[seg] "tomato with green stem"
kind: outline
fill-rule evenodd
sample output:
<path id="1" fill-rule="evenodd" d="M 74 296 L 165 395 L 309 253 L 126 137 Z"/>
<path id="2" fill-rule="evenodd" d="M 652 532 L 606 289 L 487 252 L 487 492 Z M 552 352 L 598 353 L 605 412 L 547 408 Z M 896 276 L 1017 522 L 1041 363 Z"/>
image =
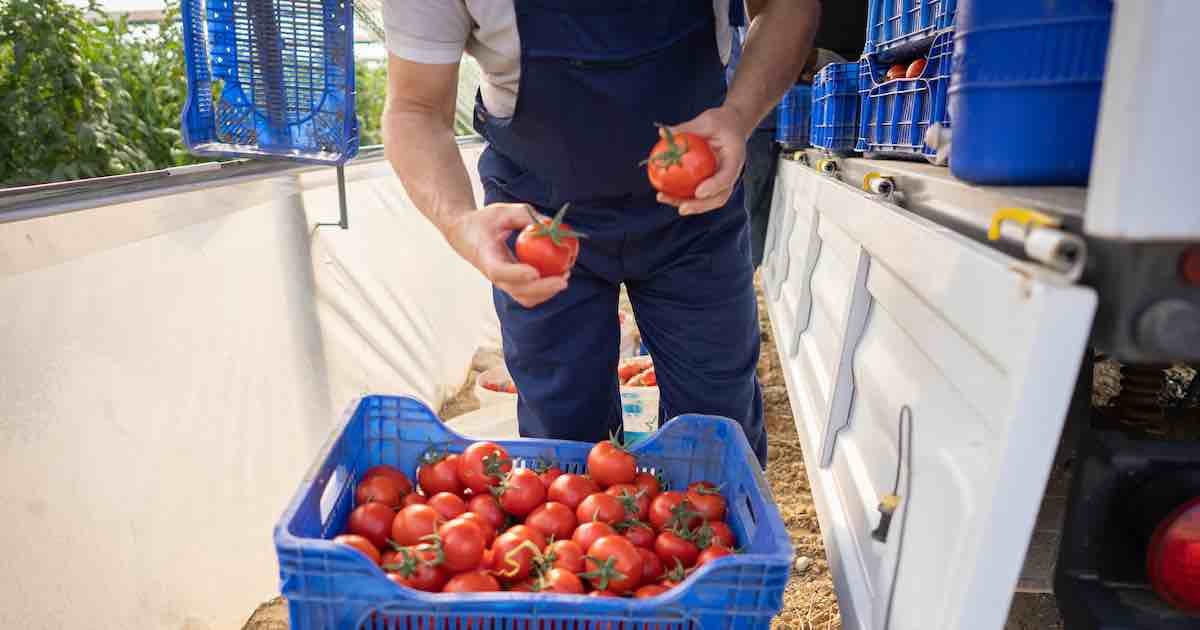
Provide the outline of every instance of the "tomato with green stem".
<path id="1" fill-rule="evenodd" d="M 632 519 L 645 520 L 648 516 L 651 499 L 646 492 L 641 490 L 635 484 L 615 484 L 607 489 L 605 493 L 618 499 L 624 507 L 627 518 Z"/>
<path id="2" fill-rule="evenodd" d="M 561 276 L 568 272 L 574 265 L 578 256 L 580 239 L 585 239 L 587 235 L 575 231 L 562 221 L 569 207 L 569 203 L 563 205 L 551 220 L 539 218 L 530 210 L 530 216 L 533 222 L 522 230 L 516 239 L 514 251 L 518 261 L 531 266 L 538 270 L 541 277 Z"/>
<path id="3" fill-rule="evenodd" d="M 543 459 L 539 459 L 533 469 L 548 492 L 552 482 L 564 473 L 559 467 L 551 464 Z"/>
<path id="4" fill-rule="evenodd" d="M 667 491 L 657 496 L 651 503 L 649 513 L 650 524 L 659 532 L 669 528 L 680 527 L 691 529 L 701 524 L 702 519 L 687 499 L 685 494 L 675 491 Z"/>
<path id="5" fill-rule="evenodd" d="M 579 522 L 592 521 L 602 521 L 614 525 L 625 520 L 626 516 L 626 509 L 622 502 L 612 495 L 601 493 L 596 493 L 583 500 L 579 505 L 576 511 L 576 517 Z"/>
<path id="6" fill-rule="evenodd" d="M 585 553 L 579 544 L 572 540 L 567 539 L 563 540 L 556 540 L 547 546 L 543 554 L 543 566 L 547 568 L 558 568 L 577 573 L 582 572 L 584 568 L 583 558 Z"/>
<path id="7" fill-rule="evenodd" d="M 631 484 L 637 476 L 636 459 L 618 439 L 615 434 L 608 440 L 600 442 L 593 446 L 587 457 L 586 463 L 589 476 L 604 489 L 619 484 Z"/>
<path id="8" fill-rule="evenodd" d="M 443 492 L 454 494 L 461 494 L 463 487 L 458 477 L 459 455 L 451 454 L 432 446 L 421 455 L 417 473 L 418 484 L 427 496 L 431 496 Z"/>
<path id="9" fill-rule="evenodd" d="M 394 508 L 399 507 L 402 501 L 402 493 L 392 478 L 381 474 L 361 480 L 355 490 L 355 504 L 360 505 L 370 502 L 379 502 Z"/>
<path id="10" fill-rule="evenodd" d="M 456 518 L 440 526 L 434 538 L 435 545 L 440 545 L 444 555 L 444 565 L 452 572 L 459 573 L 475 569 L 479 567 L 486 546 L 484 533 L 476 522 L 469 519 Z"/>
<path id="11" fill-rule="evenodd" d="M 678 199 L 694 199 L 697 186 L 717 172 L 717 162 L 716 157 L 709 143 L 701 136 L 688 132 L 672 132 L 667 126 L 659 125 L 660 138 L 653 147 L 649 157 L 641 163 L 646 166 L 650 182 L 657 191 Z"/>
<path id="12" fill-rule="evenodd" d="M 617 530 L 628 539 L 636 546 L 648 549 L 652 549 L 657 535 L 653 528 L 647 523 L 637 520 L 628 520 L 620 523 L 616 526 Z"/>
<path id="13" fill-rule="evenodd" d="M 643 561 L 635 546 L 626 539 L 618 535 L 603 537 L 594 542 L 588 549 L 585 559 L 586 572 L 581 575 L 597 590 L 608 590 L 619 593 L 630 592 L 641 583 Z"/>
<path id="14" fill-rule="evenodd" d="M 702 550 L 714 545 L 724 546 L 729 549 L 735 549 L 736 545 L 736 539 L 732 530 L 728 524 L 723 522 L 714 522 L 710 521 L 701 525 L 697 531 L 697 544 Z"/>
<path id="15" fill-rule="evenodd" d="M 493 489 L 493 493 L 497 495 L 500 506 L 506 512 L 518 518 L 524 518 L 545 501 L 546 489 L 535 472 L 526 468 L 511 471 L 498 486 Z"/>
<path id="16" fill-rule="evenodd" d="M 492 548 L 493 556 L 492 570 L 494 574 L 509 583 L 516 583 L 525 579 L 533 572 L 536 562 L 541 556 L 541 548 L 535 542 L 526 537 L 510 532 L 506 532 L 497 538 Z"/>
<path id="17" fill-rule="evenodd" d="M 663 483 L 658 475 L 650 472 L 639 472 L 635 478 L 633 484 L 640 491 L 645 493 L 647 501 L 651 501 L 662 492 L 662 487 Z"/>
<path id="18" fill-rule="evenodd" d="M 443 520 L 433 508 L 427 505 L 415 505 L 409 506 L 394 514 L 391 526 L 391 539 L 401 546 L 412 546 L 422 542 L 425 537 L 436 532 L 439 523 Z"/>
<path id="19" fill-rule="evenodd" d="M 507 450 L 491 441 L 480 441 L 468 446 L 458 460 L 458 477 L 461 484 L 477 494 L 487 492 L 490 488 L 498 485 L 512 468 L 512 462 Z"/>
<path id="20" fill-rule="evenodd" d="M 696 487 L 690 486 L 685 496 L 694 509 L 705 522 L 721 522 L 725 519 L 727 507 L 726 501 L 718 488 L 714 487 L 692 484 Z"/>
<path id="21" fill-rule="evenodd" d="M 700 552 L 696 545 L 678 532 L 667 530 L 660 533 L 655 541 L 654 550 L 665 566 L 673 566 L 677 561 L 687 568 L 694 567 Z"/>
<path id="22" fill-rule="evenodd" d="M 396 556 L 394 562 L 385 563 L 384 567 L 388 572 L 389 579 L 398 584 L 426 592 L 440 592 L 450 577 L 443 566 L 440 552 L 430 545 L 420 545 L 413 547 L 398 547 L 395 551 Z"/>

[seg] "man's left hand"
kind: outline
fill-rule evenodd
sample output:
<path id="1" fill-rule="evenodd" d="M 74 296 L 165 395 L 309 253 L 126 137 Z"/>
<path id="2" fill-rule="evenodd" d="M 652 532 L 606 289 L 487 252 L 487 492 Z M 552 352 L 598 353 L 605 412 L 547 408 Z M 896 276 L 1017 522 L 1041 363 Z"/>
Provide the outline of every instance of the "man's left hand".
<path id="1" fill-rule="evenodd" d="M 727 105 L 705 111 L 692 120 L 671 128 L 671 132 L 691 132 L 704 138 L 712 148 L 717 160 L 717 170 L 711 177 L 701 182 L 697 187 L 694 199 L 680 199 L 661 193 L 657 194 L 657 201 L 678 207 L 680 215 L 696 215 L 723 207 L 731 196 L 745 161 L 746 143 L 754 125 L 748 124 L 737 110 Z"/>

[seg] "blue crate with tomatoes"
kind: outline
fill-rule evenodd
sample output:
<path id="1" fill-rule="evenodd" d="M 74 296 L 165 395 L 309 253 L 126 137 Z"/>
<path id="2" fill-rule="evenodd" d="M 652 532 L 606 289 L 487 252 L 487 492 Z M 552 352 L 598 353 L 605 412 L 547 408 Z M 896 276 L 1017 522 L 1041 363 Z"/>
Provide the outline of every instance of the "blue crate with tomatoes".
<path id="1" fill-rule="evenodd" d="M 758 462 L 739 426 L 728 419 L 699 415 L 680 416 L 630 447 L 611 441 L 594 444 L 538 439 L 483 441 L 462 436 L 445 426 L 425 404 L 407 397 L 371 395 L 355 402 L 328 441 L 274 530 L 282 593 L 287 598 L 292 629 L 501 628 L 552 630 L 616 628 L 674 630 L 767 630 L 781 607 L 793 555 L 790 540 Z"/>
<path id="2" fill-rule="evenodd" d="M 884 62 L 876 55 L 866 55 L 859 61 L 860 83 L 859 133 L 856 149 L 867 157 L 890 157 L 935 161 L 945 156 L 938 153 L 939 138 L 950 130 L 951 120 L 947 99 L 954 43 L 952 29 L 938 34 L 926 51 L 916 54 L 914 58 Z"/>

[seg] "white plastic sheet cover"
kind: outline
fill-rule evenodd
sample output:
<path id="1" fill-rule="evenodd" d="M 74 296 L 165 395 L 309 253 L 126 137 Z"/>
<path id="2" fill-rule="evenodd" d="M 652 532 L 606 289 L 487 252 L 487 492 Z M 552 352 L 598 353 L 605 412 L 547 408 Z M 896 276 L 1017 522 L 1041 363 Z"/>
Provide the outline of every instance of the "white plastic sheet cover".
<path id="1" fill-rule="evenodd" d="M 436 407 L 461 384 L 476 346 L 494 342 L 497 332 L 487 282 L 458 258 L 410 204 L 385 163 L 349 167 L 350 231 L 313 227 L 314 222 L 337 220 L 336 192 L 329 171 L 179 194 L 0 227 L 0 501 L 4 505 L 0 546 L 0 628 L 174 628 L 191 630 L 239 628 L 256 606 L 278 592 L 272 528 L 345 405 L 361 392 L 413 393 Z"/>

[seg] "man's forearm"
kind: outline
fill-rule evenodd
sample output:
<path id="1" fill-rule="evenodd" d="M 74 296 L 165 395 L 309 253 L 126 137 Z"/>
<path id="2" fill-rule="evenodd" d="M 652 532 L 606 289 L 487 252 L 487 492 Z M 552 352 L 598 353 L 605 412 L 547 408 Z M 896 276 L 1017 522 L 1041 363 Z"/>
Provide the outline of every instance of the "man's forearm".
<path id="1" fill-rule="evenodd" d="M 450 124 L 442 116 L 432 112 L 398 110 L 389 106 L 384 113 L 382 123 L 386 156 L 415 206 L 444 234 L 457 219 L 476 208 L 474 193 Z"/>
<path id="2" fill-rule="evenodd" d="M 762 0 L 753 3 L 752 19 L 743 47 L 741 59 L 736 70 L 726 104 L 736 110 L 746 123 L 744 131 L 747 137 L 793 84 L 802 70 L 819 24 L 820 6 L 818 0 Z"/>

